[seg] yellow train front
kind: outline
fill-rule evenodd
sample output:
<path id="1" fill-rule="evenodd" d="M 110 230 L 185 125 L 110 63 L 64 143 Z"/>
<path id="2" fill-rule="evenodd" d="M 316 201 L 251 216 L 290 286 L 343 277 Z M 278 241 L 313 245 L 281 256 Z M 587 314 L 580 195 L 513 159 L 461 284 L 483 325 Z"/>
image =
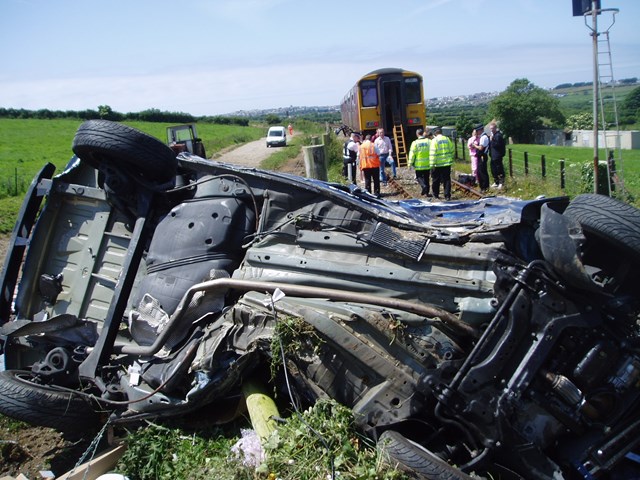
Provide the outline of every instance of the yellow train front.
<path id="1" fill-rule="evenodd" d="M 361 132 L 365 135 L 374 133 L 381 126 L 392 139 L 396 156 L 399 166 L 407 166 L 407 155 L 410 144 L 416 137 L 416 129 L 425 127 L 426 121 L 422 76 L 415 72 L 394 68 L 386 68 L 373 71 L 362 77 L 356 83 L 347 93 L 341 103 L 342 122 L 354 131 Z"/>

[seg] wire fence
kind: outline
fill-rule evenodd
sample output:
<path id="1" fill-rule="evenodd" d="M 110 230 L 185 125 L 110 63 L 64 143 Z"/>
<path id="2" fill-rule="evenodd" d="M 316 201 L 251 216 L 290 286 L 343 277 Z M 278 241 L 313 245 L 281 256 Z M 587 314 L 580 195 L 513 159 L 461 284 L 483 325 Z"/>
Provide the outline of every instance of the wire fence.
<path id="1" fill-rule="evenodd" d="M 542 154 L 533 154 L 529 152 L 516 150 L 508 148 L 504 163 L 505 171 L 509 178 L 518 180 L 531 179 L 539 179 L 554 190 L 570 196 L 585 192 L 593 191 L 593 167 L 582 162 L 577 162 Z M 36 172 L 29 171 L 15 167 L 12 171 L 8 169 L 0 173 L 0 198 L 23 195 L 27 190 Z M 465 140 L 455 142 L 456 150 L 455 154 L 457 159 L 464 162 L 469 160 Z"/>
<path id="2" fill-rule="evenodd" d="M 4 172 L 0 177 L 0 198 L 23 195 L 27 190 L 35 174 L 22 170 L 17 167 L 15 167 L 12 172 Z"/>
<path id="3" fill-rule="evenodd" d="M 508 148 L 505 169 L 508 169 L 508 174 L 510 178 L 532 177 L 544 180 L 548 184 L 557 188 L 569 195 L 575 195 L 583 192 L 589 189 L 589 176 L 585 177 L 585 171 L 582 163 L 570 162 L 563 158 L 557 158 L 549 157 L 544 154 L 532 154 L 526 151 L 518 151 Z"/>
<path id="4" fill-rule="evenodd" d="M 572 196 L 582 193 L 593 191 L 593 166 L 588 163 L 550 156 L 546 154 L 535 154 L 522 150 L 515 150 L 507 147 L 507 153 L 503 161 L 506 175 L 511 179 L 522 180 L 540 180 L 547 188 L 559 193 Z M 456 156 L 458 160 L 467 161 L 468 153 L 465 140 L 460 140 L 456 145 Z M 605 188 L 599 188 L 603 193 L 606 189 L 606 176 L 602 176 Z M 604 171 L 606 175 L 606 165 Z"/>

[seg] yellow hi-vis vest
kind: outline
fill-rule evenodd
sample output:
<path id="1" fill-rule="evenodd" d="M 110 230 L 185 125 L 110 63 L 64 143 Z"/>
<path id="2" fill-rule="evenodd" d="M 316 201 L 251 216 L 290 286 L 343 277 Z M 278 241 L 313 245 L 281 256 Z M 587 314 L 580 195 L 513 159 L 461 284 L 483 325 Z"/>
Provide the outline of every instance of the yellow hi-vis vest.
<path id="1" fill-rule="evenodd" d="M 431 139 L 427 138 L 417 138 L 411 145 L 409 155 L 409 165 L 414 166 L 415 170 L 426 170 L 430 169 L 429 159 L 430 157 L 430 147 Z"/>
<path id="2" fill-rule="evenodd" d="M 440 167 L 451 166 L 453 163 L 454 149 L 453 144 L 449 138 L 439 133 L 435 138 L 432 139 L 430 147 L 430 167 Z"/>

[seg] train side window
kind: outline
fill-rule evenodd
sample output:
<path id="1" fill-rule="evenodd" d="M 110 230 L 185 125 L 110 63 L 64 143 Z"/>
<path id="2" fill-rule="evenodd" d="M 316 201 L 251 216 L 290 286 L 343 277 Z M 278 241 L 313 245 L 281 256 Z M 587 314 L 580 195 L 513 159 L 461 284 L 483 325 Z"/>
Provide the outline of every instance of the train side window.
<path id="1" fill-rule="evenodd" d="M 416 77 L 408 77 L 404 79 L 405 87 L 405 95 L 406 103 L 409 104 L 421 103 L 422 99 L 421 98 L 420 79 Z"/>
<path id="2" fill-rule="evenodd" d="M 374 107 L 378 105 L 377 91 L 376 82 L 373 80 L 366 80 L 361 82 L 360 86 L 362 98 L 362 107 Z"/>

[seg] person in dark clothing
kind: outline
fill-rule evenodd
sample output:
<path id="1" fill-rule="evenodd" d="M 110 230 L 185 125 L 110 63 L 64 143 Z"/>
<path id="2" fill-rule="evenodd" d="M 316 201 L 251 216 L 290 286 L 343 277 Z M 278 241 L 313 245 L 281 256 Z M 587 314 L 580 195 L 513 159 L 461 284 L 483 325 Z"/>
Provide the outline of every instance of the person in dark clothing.
<path id="1" fill-rule="evenodd" d="M 356 165 L 360 139 L 359 135 L 354 132 L 350 134 L 350 139 L 345 142 L 343 149 L 343 176 L 355 185 L 357 183 L 356 174 Z"/>
<path id="2" fill-rule="evenodd" d="M 504 138 L 502 132 L 497 128 L 497 124 L 495 122 L 491 122 L 489 126 L 490 130 L 490 146 L 489 150 L 491 158 L 490 165 L 494 183 L 492 186 L 501 189 L 504 184 L 505 174 L 503 161 L 506 151 L 506 147 Z"/>

